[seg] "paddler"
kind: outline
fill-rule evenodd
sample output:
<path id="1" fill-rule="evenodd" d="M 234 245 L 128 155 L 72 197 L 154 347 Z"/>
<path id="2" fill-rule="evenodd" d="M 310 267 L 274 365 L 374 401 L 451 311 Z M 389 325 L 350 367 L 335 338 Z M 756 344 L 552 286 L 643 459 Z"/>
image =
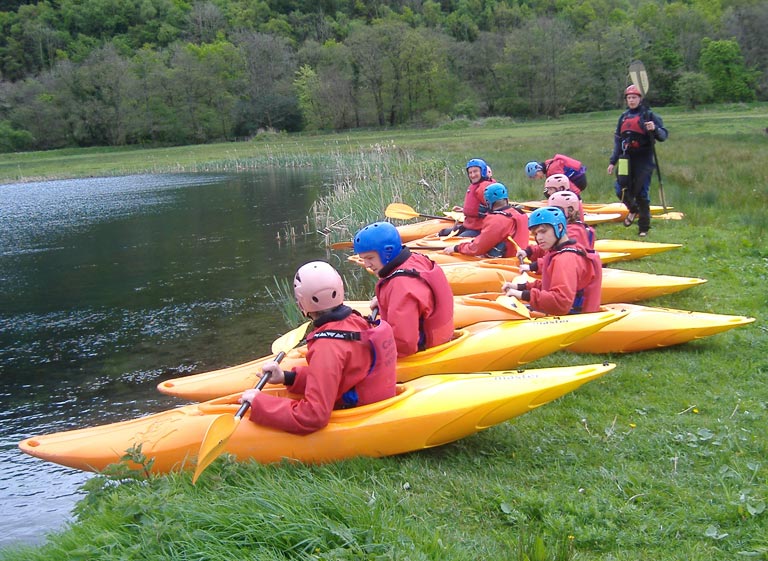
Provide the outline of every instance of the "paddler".
<path id="1" fill-rule="evenodd" d="M 473 237 L 479 234 L 487 209 L 484 200 L 485 189 L 491 184 L 496 182 L 492 178 L 492 170 L 484 160 L 479 158 L 473 158 L 468 161 L 465 167 L 470 184 L 466 191 L 463 206 L 454 206 L 452 211 L 464 213 L 464 220 L 458 228 L 458 237 Z M 439 232 L 441 236 L 449 235 L 453 229 L 448 228 Z"/>
<path id="2" fill-rule="evenodd" d="M 561 315 L 599 311 L 601 295 L 602 265 L 598 254 L 585 248 L 568 237 L 566 219 L 563 210 L 557 207 L 546 207 L 537 210 L 530 214 L 528 222 L 529 230 L 534 236 L 539 248 L 545 252 L 542 258 L 538 260 L 538 270 L 542 278 L 528 283 L 505 282 L 501 289 L 508 295 L 529 303 L 532 309 L 550 315 Z"/>
<path id="3" fill-rule="evenodd" d="M 619 118 L 614 134 L 614 143 L 607 170 L 608 175 L 618 172 L 615 187 L 616 194 L 630 211 L 624 221 L 624 225 L 629 228 L 638 217 L 638 231 L 640 237 L 646 237 L 650 228 L 651 219 L 650 206 L 650 185 L 653 172 L 656 167 L 654 145 L 655 141 L 664 142 L 669 136 L 660 116 L 650 111 L 644 102 L 641 90 L 636 85 L 629 85 L 624 92 L 627 109 Z"/>
<path id="4" fill-rule="evenodd" d="M 268 361 L 262 367 L 262 376 L 268 373 L 270 383 L 283 383 L 291 393 L 303 395 L 300 399 L 274 396 L 254 389 L 245 390 L 241 399 L 251 401 L 250 420 L 259 424 L 297 434 L 309 434 L 328 425 L 332 410 L 364 405 L 393 397 L 396 391 L 396 348 L 391 326 L 384 320 L 371 325 L 368 320 L 344 304 L 344 291 L 342 278 L 331 265 L 322 261 L 312 261 L 300 267 L 294 276 L 294 294 L 300 310 L 313 321 L 312 329 L 307 336 L 307 366 L 297 366 L 294 371 L 283 371 L 276 361 Z"/>
<path id="5" fill-rule="evenodd" d="M 528 245 L 529 236 L 527 225 L 527 215 L 510 204 L 507 187 L 500 183 L 493 183 L 486 188 L 484 194 L 484 201 L 488 211 L 483 221 L 480 232 L 473 240 L 446 247 L 442 252 L 446 254 L 458 253 L 466 255 L 499 258 L 516 255 L 518 248 Z"/>
<path id="6" fill-rule="evenodd" d="M 402 244 L 401 237 L 395 226 L 388 222 L 377 222 L 364 227 L 356 233 L 353 239 L 354 250 L 363 261 L 364 265 L 375 273 L 379 278 L 375 288 L 375 295 L 370 302 L 371 310 L 378 308 L 380 317 L 392 326 L 397 347 L 398 357 L 408 356 L 425 349 L 450 341 L 453 336 L 453 295 L 444 271 L 425 255 L 412 252 Z"/>
<path id="7" fill-rule="evenodd" d="M 579 194 L 587 188 L 587 184 L 586 167 L 579 160 L 562 154 L 555 154 L 552 158 L 548 159 L 543 162 L 533 161 L 528 162 L 525 167 L 526 176 L 530 179 L 544 179 L 556 174 L 562 174 L 567 177 L 572 187 L 568 189 Z"/>

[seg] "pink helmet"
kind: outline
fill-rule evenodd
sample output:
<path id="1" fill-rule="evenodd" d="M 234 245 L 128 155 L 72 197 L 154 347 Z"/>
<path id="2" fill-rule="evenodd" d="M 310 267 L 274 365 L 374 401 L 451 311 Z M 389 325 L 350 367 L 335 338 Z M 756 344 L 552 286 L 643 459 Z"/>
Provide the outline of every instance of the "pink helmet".
<path id="1" fill-rule="evenodd" d="M 633 84 L 632 84 L 625 89 L 624 95 L 625 99 L 627 95 L 636 95 L 640 97 L 644 97 L 643 96 L 639 88 Z"/>
<path id="2" fill-rule="evenodd" d="M 564 191 L 570 189 L 570 181 L 566 175 L 562 174 L 554 174 L 546 178 L 544 187 L 545 191 L 551 189 L 555 189 L 558 191 Z"/>
<path id="3" fill-rule="evenodd" d="M 294 292 L 297 303 L 303 313 L 324 311 L 342 304 L 344 300 L 344 292 L 342 279 L 338 272 L 328 263 L 323 261 L 314 261 L 301 266 L 297 271 L 294 278 Z"/>
<path id="4" fill-rule="evenodd" d="M 550 206 L 555 206 L 566 210 L 571 207 L 578 209 L 579 207 L 579 199 L 577 195 L 571 191 L 565 190 L 567 191 L 559 191 L 554 193 L 549 197 L 548 202 Z"/>

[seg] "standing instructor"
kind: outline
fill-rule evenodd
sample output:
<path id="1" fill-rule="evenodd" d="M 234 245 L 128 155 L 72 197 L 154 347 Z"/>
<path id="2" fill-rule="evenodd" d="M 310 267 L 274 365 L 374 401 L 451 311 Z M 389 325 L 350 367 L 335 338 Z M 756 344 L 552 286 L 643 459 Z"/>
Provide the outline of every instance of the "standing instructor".
<path id="1" fill-rule="evenodd" d="M 637 217 L 640 237 L 646 237 L 651 223 L 650 204 L 650 185 L 653 171 L 655 167 L 653 143 L 657 141 L 665 141 L 668 137 L 668 132 L 664 127 L 661 117 L 653 113 L 645 106 L 640 89 L 634 85 L 630 85 L 624 92 L 627 109 L 619 118 L 614 137 L 614 146 L 607 170 L 608 174 L 613 174 L 618 163 L 617 178 L 615 186 L 616 194 L 629 210 L 623 225 L 630 227 Z"/>

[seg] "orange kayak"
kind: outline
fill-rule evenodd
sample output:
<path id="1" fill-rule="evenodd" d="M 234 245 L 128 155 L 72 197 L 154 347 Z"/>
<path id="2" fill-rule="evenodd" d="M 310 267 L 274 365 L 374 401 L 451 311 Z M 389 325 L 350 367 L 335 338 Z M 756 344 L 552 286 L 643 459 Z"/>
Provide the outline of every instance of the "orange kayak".
<path id="1" fill-rule="evenodd" d="M 556 317 L 542 317 L 519 321 L 486 321 L 469 325 L 456 331 L 454 340 L 397 360 L 397 379 L 401 382 L 431 374 L 511 369 L 517 367 L 557 351 L 625 316 L 627 312 L 609 310 L 594 313 Z M 263 363 L 274 359 L 275 355 L 270 355 L 238 365 L 208 372 L 169 379 L 157 385 L 160 392 L 189 400 L 202 401 L 242 391 L 255 386 Z M 306 345 L 288 352 L 281 366 L 287 370 L 306 364 Z"/>
<path id="2" fill-rule="evenodd" d="M 315 433 L 300 436 L 264 427 L 243 419 L 227 442 L 224 452 L 234 455 L 238 461 L 279 462 L 287 459 L 310 463 L 329 462 L 357 456 L 380 457 L 426 449 L 450 443 L 518 416 L 558 398 L 611 371 L 616 364 L 603 364 L 521 371 L 434 375 L 424 376 L 400 385 L 396 396 L 374 404 L 332 412 L 329 424 Z M 126 451 L 141 446 L 141 451 L 151 462 L 151 472 L 161 473 L 194 468 L 200 445 L 209 426 L 220 415 L 234 415 L 238 408 L 238 394 L 203 403 L 193 404 L 132 420 L 76 430 L 31 437 L 20 442 L 19 447 L 23 452 L 41 459 L 84 471 L 99 471 L 120 460 Z M 289 397 L 282 388 L 272 387 L 263 391 Z M 142 467 L 135 464 L 128 465 L 135 469 Z"/>

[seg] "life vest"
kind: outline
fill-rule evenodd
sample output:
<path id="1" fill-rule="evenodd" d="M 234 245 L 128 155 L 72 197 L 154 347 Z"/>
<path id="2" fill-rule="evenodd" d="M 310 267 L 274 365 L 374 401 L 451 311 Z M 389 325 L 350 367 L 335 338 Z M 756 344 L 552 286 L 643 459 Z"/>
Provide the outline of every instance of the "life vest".
<path id="1" fill-rule="evenodd" d="M 383 284 L 398 276 L 408 276 L 418 278 L 427 284 L 434 297 L 434 310 L 432 314 L 420 319 L 420 339 L 419 350 L 423 350 L 451 340 L 453 336 L 453 294 L 449 284 L 445 280 L 445 274 L 433 261 L 429 260 L 431 265 L 430 269 L 420 271 L 413 268 L 409 269 L 401 268 L 395 270 L 379 281 L 379 291 Z"/>
<path id="2" fill-rule="evenodd" d="M 542 262 L 539 266 L 539 271 L 544 271 L 548 269 L 551 261 L 556 255 L 569 252 L 578 254 L 588 261 L 593 271 L 593 277 L 586 283 L 580 282 L 569 314 L 573 314 L 595 312 L 599 310 L 601 297 L 602 275 L 602 263 L 597 252 L 593 250 L 586 250 L 577 246 L 567 246 L 554 251 L 550 251 L 542 258 Z M 551 287 L 542 285 L 543 289 L 547 290 Z"/>
<path id="3" fill-rule="evenodd" d="M 492 210 L 488 214 L 496 214 L 505 216 L 511 219 L 515 222 L 514 235 L 510 233 L 505 239 L 488 251 L 487 256 L 493 258 L 500 258 L 516 255 L 518 248 L 523 248 L 528 246 L 530 235 L 528 229 L 528 221 L 527 214 L 519 208 L 510 205 L 502 209 Z M 510 223 L 510 232 L 513 226 Z"/>
<path id="4" fill-rule="evenodd" d="M 644 112 L 630 112 L 626 111 L 622 114 L 619 129 L 622 142 L 622 147 L 624 152 L 646 148 L 650 147 L 651 140 L 643 124 L 647 120 Z"/>
<path id="5" fill-rule="evenodd" d="M 343 408 L 355 407 L 361 402 L 365 404 L 372 403 L 394 396 L 394 384 L 385 384 L 380 381 L 395 377 L 397 354 L 392 327 L 385 321 L 379 319 L 372 323 L 370 328 L 362 331 L 349 331 L 328 329 L 315 332 L 307 337 L 307 342 L 323 339 L 330 339 L 347 341 L 369 345 L 371 353 L 371 365 L 367 373 L 361 373 L 356 380 L 348 380 L 353 384 L 351 388 L 342 394 L 341 403 L 336 404 Z"/>

